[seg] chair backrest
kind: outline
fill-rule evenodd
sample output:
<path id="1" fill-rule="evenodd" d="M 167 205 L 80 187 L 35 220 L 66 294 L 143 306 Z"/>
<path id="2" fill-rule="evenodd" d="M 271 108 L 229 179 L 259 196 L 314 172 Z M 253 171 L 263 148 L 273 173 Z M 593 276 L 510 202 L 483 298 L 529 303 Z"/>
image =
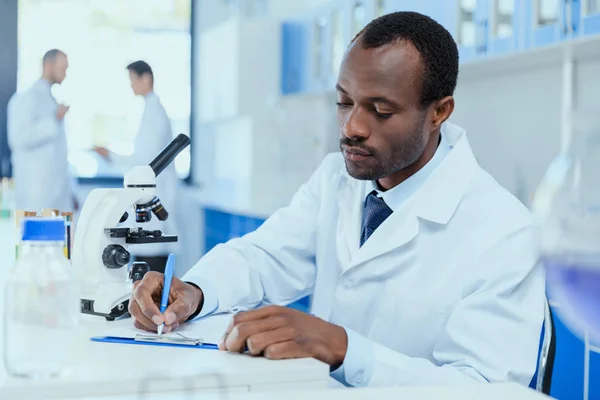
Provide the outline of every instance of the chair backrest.
<path id="1" fill-rule="evenodd" d="M 538 354 L 538 362 L 536 372 L 531 382 L 530 387 L 547 395 L 550 394 L 552 378 L 556 349 L 556 341 L 553 312 L 551 308 L 547 299 L 546 298 L 544 322 L 542 329 L 540 341 L 540 346 Z"/>

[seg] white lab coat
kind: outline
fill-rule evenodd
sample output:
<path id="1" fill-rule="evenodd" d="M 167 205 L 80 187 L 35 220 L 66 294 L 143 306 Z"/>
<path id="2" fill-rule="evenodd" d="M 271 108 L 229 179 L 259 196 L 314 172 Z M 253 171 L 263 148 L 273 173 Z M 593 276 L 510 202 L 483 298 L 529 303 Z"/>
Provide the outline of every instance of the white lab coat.
<path id="1" fill-rule="evenodd" d="M 13 173 L 16 195 L 16 208 L 38 212 L 43 208 L 51 208 L 63 211 L 73 211 L 73 185 L 72 178 L 69 168 L 66 139 L 63 121 L 57 119 L 56 114 L 58 105 L 51 92 L 51 86 L 47 81 L 40 79 L 27 90 L 13 95 L 8 105 L 8 141 L 12 156 Z"/>
<path id="2" fill-rule="evenodd" d="M 420 188 L 373 233 L 363 246 L 358 247 L 367 182 L 354 179 L 348 176 L 340 153 L 328 156 L 309 181 L 298 190 L 290 205 L 276 212 L 255 232 L 216 247 L 198 262 L 184 278 L 205 288 L 205 306 L 220 312 L 252 308 L 262 303 L 288 304 L 309 294 L 314 294 L 311 310 L 314 315 L 353 331 L 344 363 L 346 383 L 353 386 L 426 385 L 513 381 L 528 385 L 534 373 L 544 311 L 544 273 L 537 263 L 537 250 L 532 218 L 524 206 L 481 169 L 472 153 L 465 131 L 446 122 L 441 132 L 453 148 Z"/>
<path id="3" fill-rule="evenodd" d="M 135 142 L 134 154 L 126 157 L 111 154 L 112 160 L 125 172 L 134 166 L 147 165 L 172 141 L 173 137 L 170 120 L 159 98 L 154 92 L 144 96 L 144 108 Z M 149 230 L 160 229 L 164 234 L 173 235 L 178 235 L 176 219 L 176 197 L 178 181 L 174 161 L 157 177 L 156 186 L 156 194 L 169 213 L 169 218 L 164 222 L 159 221 L 153 214 L 150 223 L 136 224 L 134 212 L 130 212 L 130 219 L 123 225 L 132 227 L 139 226 Z M 146 256 L 165 255 L 171 252 L 177 252 L 178 248 L 177 244 L 146 244 L 132 246 L 133 254 Z"/>

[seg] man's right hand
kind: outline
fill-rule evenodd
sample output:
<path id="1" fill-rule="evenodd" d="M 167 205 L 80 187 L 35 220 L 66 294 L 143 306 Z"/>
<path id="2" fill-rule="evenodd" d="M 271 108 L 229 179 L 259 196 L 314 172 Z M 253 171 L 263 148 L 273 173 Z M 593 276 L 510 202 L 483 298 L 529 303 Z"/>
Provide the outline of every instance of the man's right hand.
<path id="1" fill-rule="evenodd" d="M 70 107 L 63 104 L 59 104 L 57 110 L 56 115 L 58 120 L 63 120 Z"/>
<path id="2" fill-rule="evenodd" d="M 164 280 L 164 275 L 158 272 L 150 271 L 145 274 L 143 279 L 134 283 L 134 288 L 132 296 L 129 303 L 129 312 L 134 320 L 134 324 L 136 328 L 149 331 L 156 332 L 158 325 L 164 322 L 165 324 L 163 332 L 167 333 L 175 329 L 182 323 L 187 320 L 189 316 L 193 314 L 203 302 L 203 292 L 195 286 L 186 283 L 174 277 L 173 276 L 169 297 L 169 305 L 165 311 L 164 315 L 160 313 L 159 306 L 162 295 Z"/>

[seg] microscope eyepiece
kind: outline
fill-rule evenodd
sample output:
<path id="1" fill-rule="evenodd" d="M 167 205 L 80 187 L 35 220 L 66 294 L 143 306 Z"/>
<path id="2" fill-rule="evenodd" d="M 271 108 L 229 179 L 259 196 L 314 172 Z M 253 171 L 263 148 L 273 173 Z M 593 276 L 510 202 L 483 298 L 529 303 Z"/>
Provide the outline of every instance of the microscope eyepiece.
<path id="1" fill-rule="evenodd" d="M 176 156 L 190 144 L 190 138 L 183 134 L 179 134 L 168 146 L 164 148 L 162 152 L 150 163 L 150 166 L 154 172 L 157 177 L 176 157 Z"/>

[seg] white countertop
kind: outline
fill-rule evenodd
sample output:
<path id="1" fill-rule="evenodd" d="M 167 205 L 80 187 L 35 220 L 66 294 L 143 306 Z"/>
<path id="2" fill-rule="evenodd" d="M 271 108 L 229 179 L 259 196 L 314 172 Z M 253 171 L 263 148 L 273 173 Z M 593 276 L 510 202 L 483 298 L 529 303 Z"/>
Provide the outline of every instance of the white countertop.
<path id="1" fill-rule="evenodd" d="M 81 398 L 85 396 L 134 395 L 140 391 L 159 392 L 175 392 L 183 390 L 210 391 L 222 387 L 235 391 L 259 390 L 271 387 L 280 389 L 288 387 L 326 388 L 329 377 L 329 366 L 313 359 L 302 359 L 275 361 L 239 354 L 232 354 L 214 350 L 91 342 L 90 337 L 108 335 L 134 337 L 120 333 L 132 330 L 130 319 L 108 322 L 99 317 L 82 316 L 82 325 L 71 341 L 75 349 L 69 373 L 57 379 L 33 380 L 10 377 L 6 374 L 4 367 L 0 367 L 0 389 L 5 391 L 3 399 L 18 395 L 25 389 L 53 398 Z M 202 325 L 220 317 L 209 317 L 195 324 L 202 332 Z M 219 323 L 224 328 L 226 323 Z"/>
<path id="2" fill-rule="evenodd" d="M 513 384 L 475 384 L 470 386 L 382 388 L 374 389 L 325 389 L 329 380 L 329 366 L 312 359 L 273 361 L 260 358 L 208 350 L 90 342 L 90 337 L 115 333 L 120 334 L 132 329 L 130 319 L 108 322 L 98 317 L 82 316 L 82 325 L 73 339 L 73 344 L 76 348 L 72 372 L 66 376 L 54 380 L 36 381 L 7 377 L 3 364 L 0 364 L 0 400 L 35 399 L 129 400 L 136 399 L 159 400 L 200 399 L 207 400 L 272 400 L 276 399 L 295 400 L 343 400 L 392 399 L 429 400 L 440 399 L 473 400 L 532 400 L 549 398 L 526 388 Z M 12 223 L 8 220 L 0 220 L 0 285 L 4 284 L 5 274 L 11 266 L 14 252 Z M 202 332 L 203 328 L 200 322 L 195 328 Z M 208 317 L 203 323 L 211 324 Z M 0 295 L 0 311 L 2 308 L 2 300 Z M 3 335 L 0 328 L 0 344 Z"/>
<path id="3" fill-rule="evenodd" d="M 83 397 L 80 400 L 130 400 L 134 399 L 157 400 L 187 400 L 191 399 L 214 400 L 303 400 L 307 399 L 314 400 L 362 400 L 385 399 L 436 400 L 442 399 L 449 400 L 542 400 L 551 398 L 527 388 L 514 384 L 475 384 L 470 386 L 381 388 L 365 389 L 332 389 L 301 391 L 280 391 L 256 393 L 241 393 L 224 390 L 220 392 L 196 394 L 192 391 L 175 393 L 147 394 L 140 391 L 136 396 L 125 396 Z M 22 391 L 16 399 L 34 398 L 29 396 L 31 392 Z M 43 396 L 35 399 L 52 399 Z M 12 397 L 2 397 L 3 399 L 12 400 Z"/>
<path id="4" fill-rule="evenodd" d="M 70 373 L 65 376 L 51 380 L 30 380 L 9 377 L 0 362 L 0 398 L 39 398 L 43 395 L 52 398 L 81 398 L 85 396 L 132 395 L 147 390 L 160 393 L 185 390 L 210 391 L 225 386 L 231 391 L 297 388 L 326 388 L 329 380 L 329 366 L 313 359 L 302 359 L 275 361 L 262 358 L 211 350 L 91 342 L 91 336 L 116 335 L 133 330 L 131 318 L 110 322 L 101 317 L 81 315 L 81 324 L 71 341 L 75 349 Z M 4 286 L 6 275 L 14 263 L 13 227 L 11 220 L 0 220 L 0 288 Z M 193 324 L 199 332 L 215 331 L 215 327 L 209 327 L 211 321 L 226 318 L 225 323 L 219 321 L 216 334 L 220 336 L 230 317 L 210 317 Z M 2 354 L 3 318 L 0 318 L 0 358 Z M 35 392 L 29 397 L 19 395 L 24 390 Z M 214 339 L 215 333 L 209 333 L 205 340 Z M 3 310 L 3 302 L 0 295 L 0 310 Z"/>

